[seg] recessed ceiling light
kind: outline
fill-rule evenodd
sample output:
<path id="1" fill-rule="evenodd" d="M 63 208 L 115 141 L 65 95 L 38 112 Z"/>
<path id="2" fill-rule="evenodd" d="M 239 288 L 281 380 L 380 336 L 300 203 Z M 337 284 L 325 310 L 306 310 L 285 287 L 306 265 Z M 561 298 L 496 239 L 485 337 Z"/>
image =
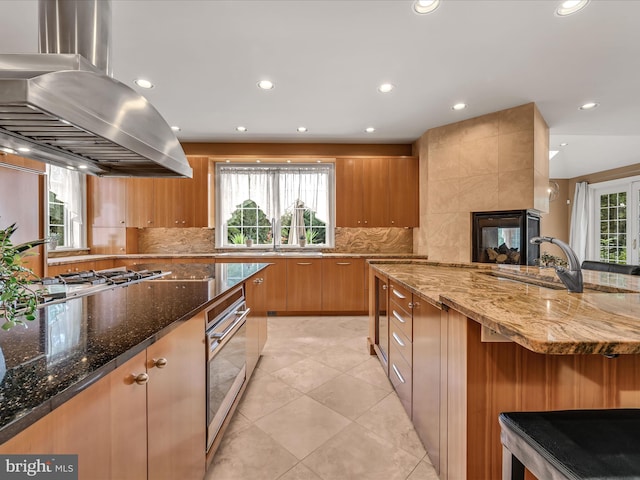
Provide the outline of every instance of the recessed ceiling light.
<path id="1" fill-rule="evenodd" d="M 274 88 L 275 86 L 271 81 L 267 80 L 262 80 L 257 83 L 258 87 L 264 90 L 270 90 Z"/>
<path id="2" fill-rule="evenodd" d="M 154 87 L 154 85 L 149 81 L 145 79 L 136 79 L 135 81 L 134 79 L 134 83 L 140 87 L 146 89 L 150 89 Z"/>
<path id="3" fill-rule="evenodd" d="M 366 133 L 371 133 L 375 132 L 375 128 L 373 127 L 368 127 L 364 129 Z"/>
<path id="4" fill-rule="evenodd" d="M 172 131 L 176 132 L 181 131 L 181 128 L 178 126 L 171 126 Z"/>
<path id="5" fill-rule="evenodd" d="M 291 163 L 291 160 L 287 160 L 287 163 Z"/>
<path id="6" fill-rule="evenodd" d="M 595 102 L 588 102 L 579 107 L 582 110 L 590 110 L 596 108 L 599 104 Z"/>
<path id="7" fill-rule="evenodd" d="M 232 161 L 230 159 L 226 159 L 225 161 L 226 163 L 230 163 Z"/>
<path id="8" fill-rule="evenodd" d="M 440 0 L 416 0 L 413 5 L 413 9 L 416 13 L 421 14 L 427 14 L 432 12 L 437 9 L 440 3 Z"/>
<path id="9" fill-rule="evenodd" d="M 243 126 L 240 126 L 236 127 L 236 129 L 238 132 L 246 132 L 247 130 L 247 128 Z"/>
<path id="10" fill-rule="evenodd" d="M 320 160 L 315 161 L 318 163 L 322 163 L 322 161 Z"/>
<path id="11" fill-rule="evenodd" d="M 261 161 L 262 160 L 258 159 L 257 158 L 256 163 L 261 163 Z"/>
<path id="12" fill-rule="evenodd" d="M 18 150 L 19 152 L 26 153 L 31 151 L 31 149 L 26 147 L 19 147 Z"/>
<path id="13" fill-rule="evenodd" d="M 387 93 L 391 92 L 394 88 L 394 85 L 389 83 L 383 83 L 385 84 L 381 84 L 378 88 L 378 91 L 382 93 Z"/>
<path id="14" fill-rule="evenodd" d="M 452 106 L 453 111 L 454 110 L 462 110 L 466 108 L 467 108 L 467 104 L 463 103 L 458 103 Z"/>
<path id="15" fill-rule="evenodd" d="M 569 144 L 566 142 L 562 142 L 564 143 L 560 143 L 559 146 L 562 147 L 566 146 Z"/>
<path id="16" fill-rule="evenodd" d="M 9 154 L 15 154 L 18 153 L 14 150 L 10 148 L 6 147 L 0 147 L 0 151 L 2 151 Z"/>
<path id="17" fill-rule="evenodd" d="M 567 16 L 576 13 L 584 8 L 589 2 L 589 0 L 564 0 L 556 10 L 556 15 L 561 16 Z"/>
<path id="18" fill-rule="evenodd" d="M 307 132 L 307 128 L 303 126 L 301 126 L 297 128 L 297 130 L 300 134 L 301 133 Z"/>

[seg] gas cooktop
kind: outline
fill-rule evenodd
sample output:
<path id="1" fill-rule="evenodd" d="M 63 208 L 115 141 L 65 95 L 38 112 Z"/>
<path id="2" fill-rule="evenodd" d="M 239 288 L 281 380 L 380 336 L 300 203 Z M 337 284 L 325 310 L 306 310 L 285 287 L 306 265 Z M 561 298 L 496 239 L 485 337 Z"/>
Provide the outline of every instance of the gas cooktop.
<path id="1" fill-rule="evenodd" d="M 49 304 L 53 302 L 59 302 L 68 299 L 91 294 L 118 286 L 125 286 L 145 280 L 149 280 L 161 277 L 172 273 L 158 270 L 141 270 L 135 271 L 122 268 L 98 271 L 92 270 L 62 274 L 52 277 L 44 277 L 34 283 L 34 287 L 40 290 L 41 303 Z"/>

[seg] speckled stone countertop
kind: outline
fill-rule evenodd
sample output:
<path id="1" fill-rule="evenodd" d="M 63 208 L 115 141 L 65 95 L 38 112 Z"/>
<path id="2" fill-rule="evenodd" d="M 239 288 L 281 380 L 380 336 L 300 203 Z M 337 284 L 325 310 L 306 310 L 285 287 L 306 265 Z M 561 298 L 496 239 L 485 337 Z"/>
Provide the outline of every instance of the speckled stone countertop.
<path id="1" fill-rule="evenodd" d="M 433 305 L 452 308 L 534 352 L 546 354 L 640 354 L 640 277 L 583 270 L 585 290 L 582 294 L 569 293 L 558 280 L 553 270 L 534 267 L 474 265 L 447 265 L 427 262 L 369 261 L 373 268 L 390 277 Z"/>
<path id="2" fill-rule="evenodd" d="M 212 303 L 218 297 L 266 266 L 268 264 L 218 263 L 214 264 L 158 264 L 138 265 L 139 269 L 170 271 L 169 275 L 156 280 L 149 280 L 123 287 L 116 287 L 94 294 L 60 303 L 43 306 L 38 311 L 38 317 L 25 328 L 18 326 L 7 332 L 0 332 L 0 444 L 5 441 L 122 364 Z"/>

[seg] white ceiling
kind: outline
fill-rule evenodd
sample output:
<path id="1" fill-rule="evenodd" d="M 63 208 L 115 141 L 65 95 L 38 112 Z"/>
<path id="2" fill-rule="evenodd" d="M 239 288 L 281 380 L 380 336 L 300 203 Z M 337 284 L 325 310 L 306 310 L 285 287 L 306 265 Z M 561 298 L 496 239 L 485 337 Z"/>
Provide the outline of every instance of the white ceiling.
<path id="1" fill-rule="evenodd" d="M 115 78 L 132 86 L 135 78 L 146 77 L 157 87 L 143 92 L 171 125 L 180 125 L 179 140 L 189 142 L 410 143 L 431 128 L 534 101 L 550 127 L 552 150 L 564 141 L 569 142 L 551 162 L 551 178 L 567 178 L 640 162 L 640 0 L 592 0 L 585 10 L 564 19 L 553 14 L 560 0 L 444 0 L 433 15 L 415 15 L 408 0 L 246 0 L 226 1 L 112 0 L 112 58 Z M 0 2 L 0 53 L 38 52 L 37 0 L 4 0 Z M 260 91 L 255 84 L 264 77 L 276 83 L 272 91 Z M 386 81 L 397 87 L 388 95 L 377 93 L 376 87 Z M 589 100 L 601 105 L 590 112 L 577 108 Z M 470 105 L 466 110 L 455 112 L 450 107 L 460 101 Z M 249 128 L 244 134 L 234 130 L 239 124 Z M 310 130 L 305 134 L 295 132 L 301 124 Z M 363 133 L 368 125 L 377 128 L 374 134 Z"/>

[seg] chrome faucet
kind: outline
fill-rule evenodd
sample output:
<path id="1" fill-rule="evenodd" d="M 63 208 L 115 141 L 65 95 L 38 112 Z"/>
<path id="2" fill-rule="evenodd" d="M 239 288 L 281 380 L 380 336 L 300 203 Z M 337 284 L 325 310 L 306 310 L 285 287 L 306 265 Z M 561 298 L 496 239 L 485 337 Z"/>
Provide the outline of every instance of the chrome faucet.
<path id="1" fill-rule="evenodd" d="M 273 244 L 273 250 L 275 253 L 278 249 L 277 250 L 276 237 L 276 220 L 274 216 L 271 220 L 271 229 Z"/>
<path id="2" fill-rule="evenodd" d="M 567 288 L 569 292 L 579 293 L 583 293 L 583 281 L 580 262 L 577 256 L 568 244 L 556 238 L 550 237 L 534 237 L 529 240 L 531 244 L 539 244 L 546 242 L 556 245 L 561 248 L 568 260 L 568 269 L 561 266 L 555 266 L 555 271 L 562 282 Z"/>

